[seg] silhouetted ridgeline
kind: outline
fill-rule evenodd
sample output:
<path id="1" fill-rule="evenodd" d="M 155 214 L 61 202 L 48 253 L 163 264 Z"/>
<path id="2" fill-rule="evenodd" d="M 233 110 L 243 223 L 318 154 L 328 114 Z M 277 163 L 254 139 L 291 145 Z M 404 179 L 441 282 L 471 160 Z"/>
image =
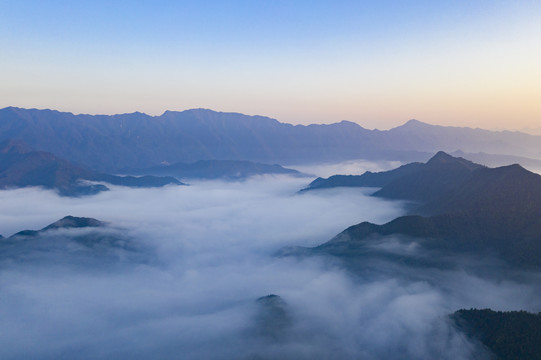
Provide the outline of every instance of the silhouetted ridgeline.
<path id="1" fill-rule="evenodd" d="M 383 186 L 374 196 L 412 201 L 410 214 L 381 225 L 365 222 L 349 227 L 330 241 L 313 250 L 340 255 L 366 254 L 361 251 L 374 238 L 384 239 L 390 236 L 400 236 L 419 243 L 426 249 L 439 250 L 449 253 L 463 253 L 496 256 L 517 267 L 541 267 L 541 176 L 516 165 L 494 168 L 487 168 L 460 158 L 455 158 L 440 151 L 425 164 L 411 164 L 392 171 L 368 175 L 373 178 L 381 179 Z M 368 178 L 366 173 L 358 178 Z M 386 181 L 392 176 L 392 181 Z"/>
<path id="2" fill-rule="evenodd" d="M 346 160 L 351 159 L 387 159 L 407 161 L 428 160 L 429 154 L 441 149 L 447 151 L 484 152 L 494 154 L 507 154 L 534 157 L 541 152 L 541 137 L 513 132 L 497 132 L 475 129 L 435 126 L 412 120 L 404 125 L 387 131 L 367 130 L 354 123 L 345 121 L 329 125 L 289 125 L 267 117 L 218 112 L 201 109 L 188 110 L 180 112 L 168 111 L 157 117 L 139 113 L 105 116 L 78 115 L 50 110 L 25 109 L 9 107 L 0 110 L 0 141 L 11 139 L 21 139 L 37 150 L 48 151 L 68 160 L 102 171 L 115 171 L 126 168 L 145 168 L 162 163 L 191 162 L 199 160 L 246 160 L 259 162 L 287 164 Z"/>
<path id="3" fill-rule="evenodd" d="M 417 163 L 410 163 L 389 171 L 374 173 L 368 171 L 361 175 L 335 175 L 326 179 L 318 178 L 301 191 L 313 190 L 325 188 L 340 187 L 378 187 L 383 188 L 373 195 L 393 199 L 403 199 L 421 201 L 433 198 L 445 191 L 458 185 L 474 170 L 482 166 L 461 158 L 456 158 L 440 151 L 425 164 Z"/>
<path id="4" fill-rule="evenodd" d="M 382 187 L 403 176 L 416 171 L 424 165 L 420 163 L 410 163 L 389 171 L 375 173 L 368 171 L 361 175 L 334 175 L 326 179 L 319 177 L 313 181 L 305 188 L 300 191 L 302 192 L 312 190 L 339 187 Z"/>

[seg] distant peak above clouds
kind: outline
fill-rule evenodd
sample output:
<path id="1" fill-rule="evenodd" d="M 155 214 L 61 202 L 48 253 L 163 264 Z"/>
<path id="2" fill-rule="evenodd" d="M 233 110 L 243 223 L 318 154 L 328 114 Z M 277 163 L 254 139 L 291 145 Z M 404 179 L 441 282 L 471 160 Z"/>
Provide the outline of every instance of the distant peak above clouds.
<path id="1" fill-rule="evenodd" d="M 400 126 L 407 127 L 425 126 L 433 126 L 433 125 L 423 122 L 420 121 L 416 119 L 411 119 L 402 125 Z"/>
<path id="2" fill-rule="evenodd" d="M 77 217 L 69 215 L 49 225 L 42 229 L 44 231 L 53 229 L 68 228 L 76 228 L 97 227 L 101 227 L 106 226 L 106 223 L 93 218 L 83 217 Z"/>

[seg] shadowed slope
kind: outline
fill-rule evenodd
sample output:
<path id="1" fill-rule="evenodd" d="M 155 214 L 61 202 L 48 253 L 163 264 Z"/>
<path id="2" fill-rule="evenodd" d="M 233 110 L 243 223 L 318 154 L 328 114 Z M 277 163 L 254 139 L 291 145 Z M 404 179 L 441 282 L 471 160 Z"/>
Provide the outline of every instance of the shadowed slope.
<path id="1" fill-rule="evenodd" d="M 421 176 L 416 174 L 416 182 L 409 180 L 410 175 L 406 176 L 402 184 L 399 178 L 382 189 L 400 189 L 393 194 L 400 194 L 402 198 L 409 199 L 408 188 L 412 189 L 413 199 L 420 199 L 415 190 L 427 189 L 427 195 L 422 197 L 421 207 L 412 211 L 413 215 L 404 216 L 382 225 L 378 225 L 365 222 L 350 227 L 316 249 L 331 252 L 333 248 L 340 247 L 340 253 L 347 252 L 348 247 L 352 249 L 364 246 L 365 240 L 393 235 L 400 235 L 415 239 L 426 248 L 457 252 L 496 255 L 514 266 L 523 267 L 541 267 L 541 176 L 530 172 L 517 165 L 490 169 L 440 153 L 428 163 Z M 444 174 L 450 177 L 450 181 L 444 182 Z M 437 166 L 430 165 L 437 159 Z M 425 217 L 414 214 L 429 215 Z M 433 166 L 437 171 L 432 172 Z"/>
<path id="2" fill-rule="evenodd" d="M 162 178 L 150 176 L 140 178 L 130 177 L 122 177 L 100 173 L 74 165 L 65 160 L 61 159 L 50 153 L 41 151 L 33 151 L 25 144 L 19 141 L 7 141 L 0 144 L 0 188 L 16 188 L 32 186 L 40 186 L 50 189 L 56 189 L 62 196 L 73 196 L 92 195 L 109 189 L 105 186 L 100 184 L 90 184 L 86 181 L 106 182 L 115 185 L 120 185 L 134 187 L 158 187 L 170 184 L 181 185 L 182 183 L 171 177 Z"/>
<path id="3" fill-rule="evenodd" d="M 368 171 L 361 175 L 334 175 L 326 179 L 319 177 L 313 181 L 305 188 L 301 190 L 301 192 L 320 189 L 339 187 L 382 187 L 399 178 L 411 173 L 417 172 L 424 165 L 420 163 L 410 163 L 393 170 L 375 173 Z"/>

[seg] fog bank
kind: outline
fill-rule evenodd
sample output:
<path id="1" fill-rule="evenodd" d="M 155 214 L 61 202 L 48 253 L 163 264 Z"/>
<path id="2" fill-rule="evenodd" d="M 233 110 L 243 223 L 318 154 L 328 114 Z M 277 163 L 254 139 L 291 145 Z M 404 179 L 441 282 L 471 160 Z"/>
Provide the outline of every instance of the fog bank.
<path id="1" fill-rule="evenodd" d="M 1 234 L 7 236 L 24 229 L 39 229 L 66 215 L 94 217 L 110 223 L 110 229 L 99 230 L 114 238 L 121 235 L 123 242 L 94 249 L 70 243 L 69 238 L 89 229 L 52 232 L 45 236 L 39 247 L 28 246 L 32 256 L 21 257 L 4 246 L 0 260 L 0 358 L 85 358 L 256 359 L 390 359 L 479 359 L 484 355 L 478 346 L 456 331 L 445 316 L 461 307 L 534 308 L 539 300 L 537 291 L 529 286 L 530 279 L 501 281 L 474 274 L 459 268 L 431 272 L 424 277 L 405 264 L 392 264 L 398 271 L 378 272 L 379 263 L 365 275 L 349 272 L 340 261 L 324 257 L 277 257 L 272 255 L 281 247 L 294 245 L 313 246 L 323 243 L 347 227 L 361 221 L 385 223 L 403 212 L 402 203 L 370 197 L 371 189 L 336 189 L 299 195 L 296 191 L 306 185 L 306 179 L 279 177 L 254 177 L 244 182 L 226 183 L 217 181 L 199 182 L 187 187 L 169 187 L 158 189 L 130 189 L 118 187 L 90 198 L 60 198 L 52 192 L 33 188 L 0 192 L 0 214 Z M 268 337 L 257 331 L 259 306 L 255 299 L 268 294 L 279 294 L 284 301 L 290 323 L 282 329 L 283 336 Z M 398 251 L 392 245 L 384 251 Z"/>

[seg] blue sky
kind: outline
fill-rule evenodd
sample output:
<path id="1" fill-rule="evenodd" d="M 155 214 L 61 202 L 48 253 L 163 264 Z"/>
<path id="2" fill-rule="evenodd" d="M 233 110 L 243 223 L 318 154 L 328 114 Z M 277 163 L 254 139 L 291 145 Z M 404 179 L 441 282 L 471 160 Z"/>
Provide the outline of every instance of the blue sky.
<path id="1" fill-rule="evenodd" d="M 432 123 L 494 128 L 541 127 L 541 71 L 541 5 L 536 1 L 139 1 L 30 1 L 0 1 L 0 106 L 51 108 L 79 113 L 119 113 L 140 111 L 152 114 L 197 107 L 270 116 L 291 123 L 327 123 L 348 119 L 370 128 L 389 128 L 413 118 Z"/>

